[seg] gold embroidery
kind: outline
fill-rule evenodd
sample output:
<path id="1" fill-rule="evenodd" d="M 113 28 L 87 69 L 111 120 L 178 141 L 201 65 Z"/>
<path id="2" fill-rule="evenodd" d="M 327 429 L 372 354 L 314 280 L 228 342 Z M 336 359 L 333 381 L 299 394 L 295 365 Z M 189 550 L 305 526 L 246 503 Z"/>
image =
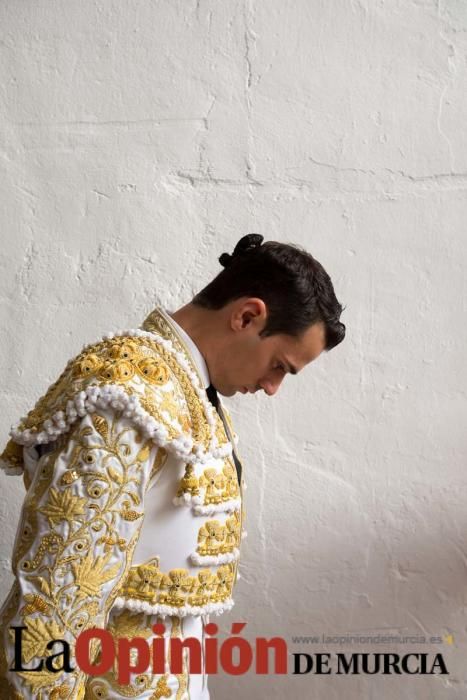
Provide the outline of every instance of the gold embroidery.
<path id="1" fill-rule="evenodd" d="M 233 580 L 233 574 L 234 566 L 231 564 L 220 566 L 216 573 L 215 588 L 210 600 L 213 602 L 220 602 L 229 596 Z"/>
<path id="2" fill-rule="evenodd" d="M 160 392 L 161 400 L 159 406 L 160 410 L 168 413 L 171 420 L 178 420 L 180 412 L 180 407 L 178 402 L 174 400 L 173 394 L 169 392 Z"/>
<path id="3" fill-rule="evenodd" d="M 171 605 L 176 607 L 181 606 L 185 603 L 186 595 L 184 595 L 192 589 L 195 583 L 195 579 L 189 575 L 187 570 L 182 568 L 177 568 L 169 571 L 168 574 L 164 574 L 160 583 L 160 587 L 163 591 L 167 590 L 167 593 L 163 592 L 159 593 L 159 601 L 163 604 Z"/>
<path id="4" fill-rule="evenodd" d="M 108 689 L 103 681 L 94 681 L 93 679 L 89 679 L 86 689 L 85 700 L 103 700 L 108 698 Z"/>
<path id="5" fill-rule="evenodd" d="M 158 418 L 158 420 L 162 420 L 162 416 L 160 412 L 160 405 L 155 399 L 154 395 L 148 387 L 145 387 L 144 392 L 144 396 L 140 396 L 140 403 L 144 410 L 146 410 L 149 414 Z M 173 439 L 178 436 L 178 432 L 175 428 L 170 422 L 164 421 L 164 424 L 168 432 L 169 439 Z"/>
<path id="6" fill-rule="evenodd" d="M 77 589 L 74 597 L 77 602 L 90 596 L 99 596 L 102 586 L 113 579 L 117 574 L 120 568 L 120 564 L 116 564 L 112 566 L 107 566 L 111 556 L 111 552 L 107 552 L 105 555 L 96 557 L 94 552 L 90 550 L 85 557 L 77 562 L 72 563 L 71 567 L 74 577 L 74 584 Z"/>
<path id="7" fill-rule="evenodd" d="M 150 689 L 154 678 L 149 672 L 136 675 L 134 679 L 130 685 L 120 685 L 117 680 L 118 675 L 117 658 L 112 669 L 96 679 L 89 678 L 86 688 L 86 698 L 92 699 L 109 697 L 109 691 L 108 686 L 117 693 L 119 697 L 136 698 Z M 151 624 L 145 613 L 133 613 L 124 609 L 121 613 L 117 614 L 113 611 L 111 612 L 107 628 L 115 642 L 123 638 L 129 639 L 139 637 L 148 640 L 152 635 Z M 151 659 L 152 651 L 150 646 Z"/>
<path id="8" fill-rule="evenodd" d="M 70 624 L 73 632 L 77 634 L 87 627 L 89 622 L 95 618 L 99 611 L 99 604 L 95 600 L 84 604 L 74 616 L 70 618 Z"/>
<path id="9" fill-rule="evenodd" d="M 42 689 L 53 687 L 54 682 L 62 676 L 63 670 L 55 672 L 44 670 L 40 670 L 42 671 L 16 672 L 19 677 L 23 679 L 30 690 L 34 693 L 33 697 L 38 697 L 36 693 Z"/>
<path id="10" fill-rule="evenodd" d="M 59 547 L 63 542 L 63 538 L 60 534 L 52 532 L 47 534 L 41 538 L 39 546 L 36 554 L 32 559 L 23 561 L 20 568 L 25 571 L 32 571 L 36 569 L 42 561 L 47 552 L 53 554 L 57 552 Z M 15 552 L 15 560 L 18 558 Z"/>
<path id="11" fill-rule="evenodd" d="M 134 637 L 140 637 L 147 639 L 152 636 L 152 632 L 149 626 L 145 625 L 146 614 L 142 613 L 134 613 L 125 609 L 120 613 L 112 615 L 107 628 L 115 641 L 121 638 L 125 638 L 130 639 Z"/>
<path id="12" fill-rule="evenodd" d="M 151 481 L 154 476 L 161 470 L 162 466 L 167 462 L 168 454 L 166 450 L 160 447 L 156 452 L 156 453 L 150 475 L 149 481 Z"/>
<path id="13" fill-rule="evenodd" d="M 92 414 L 91 417 L 92 422 L 95 428 L 104 440 L 105 443 L 108 444 L 109 438 L 109 427 L 105 418 L 97 414 Z"/>
<path id="14" fill-rule="evenodd" d="M 61 483 L 65 485 L 69 485 L 70 484 L 74 481 L 79 478 L 79 474 L 76 470 L 72 469 L 65 472 L 61 479 Z"/>
<path id="15" fill-rule="evenodd" d="M 22 642 L 23 661 L 27 664 L 34 658 L 46 656 L 47 646 L 50 640 L 62 638 L 63 630 L 54 620 L 45 620 L 40 617 L 34 617 L 28 616 L 24 617 L 23 624 L 27 629 L 23 631 Z M 14 640 L 14 630 L 9 630 L 12 643 Z"/>
<path id="16" fill-rule="evenodd" d="M 122 427 L 117 413 L 108 421 L 103 415 L 94 414 L 85 417 L 67 438 L 65 450 L 57 449 L 41 458 L 32 491 L 26 496 L 19 536 L 14 549 L 14 565 L 31 574 L 25 577 L 24 605 L 16 609 L 26 629 L 23 634 L 23 651 L 25 663 L 45 656 L 50 639 L 66 639 L 72 643 L 79 632 L 105 618 L 121 588 L 121 583 L 127 576 L 142 520 L 142 512 L 133 510 L 132 504 L 141 502 L 144 493 L 143 470 L 149 473 L 149 451 L 145 463 L 142 458 L 139 434 L 134 428 Z M 16 674 L 36 696 L 46 688 L 54 699 L 64 697 L 65 685 L 58 683 L 60 674 L 42 672 L 23 672 Z M 78 692 L 81 672 L 75 670 L 66 680 L 74 682 L 73 690 Z M 35 545 L 27 557 L 25 545 Z M 72 469 L 63 470 L 63 462 Z M 38 537 L 39 527 L 44 534 Z"/>
<path id="17" fill-rule="evenodd" d="M 229 459 L 224 465 L 222 471 L 225 478 L 225 485 L 223 494 L 222 494 L 225 499 L 237 498 L 239 494 L 239 490 L 238 479 L 236 469 L 231 460 Z"/>
<path id="18" fill-rule="evenodd" d="M 177 497 L 181 496 L 185 493 L 195 496 L 199 494 L 199 482 L 198 478 L 194 475 L 194 467 L 190 464 L 186 464 L 184 476 L 182 478 L 179 483 L 179 486 L 177 492 Z"/>
<path id="19" fill-rule="evenodd" d="M 12 439 L 9 439 L 4 450 L 3 451 L 0 456 L 0 460 L 12 467 L 19 467 L 24 468 L 23 459 L 23 447 L 14 442 Z"/>
<path id="20" fill-rule="evenodd" d="M 142 517 L 143 513 L 132 510 L 127 509 L 123 509 L 119 512 L 125 520 L 129 521 L 133 521 L 138 519 Z"/>
<path id="21" fill-rule="evenodd" d="M 129 573 L 122 590 L 121 595 L 139 599 L 146 600 L 151 602 L 157 598 L 157 592 L 162 579 L 163 575 L 159 570 L 159 560 L 157 557 L 144 564 L 139 565 L 135 567 L 131 567 Z"/>
<path id="22" fill-rule="evenodd" d="M 69 696 L 71 689 L 67 684 L 64 684 L 52 689 L 50 693 L 50 700 L 60 700 L 69 698 Z"/>
<path id="23" fill-rule="evenodd" d="M 25 616 L 36 612 L 40 612 L 46 614 L 50 613 L 51 607 L 41 596 L 34 594 L 25 594 L 24 599 L 27 604 L 20 609 L 20 615 Z"/>
<path id="24" fill-rule="evenodd" d="M 210 443 L 210 431 L 203 407 L 187 374 L 179 365 L 176 357 L 166 350 L 154 339 L 147 337 L 121 336 L 94 344 L 70 361 L 60 377 L 53 383 L 20 425 L 20 429 L 28 429 L 32 432 L 38 432 L 43 426 L 44 422 L 58 412 L 64 413 L 68 401 L 90 384 L 100 386 L 109 382 L 122 384 L 130 394 L 143 392 L 140 396 L 141 402 L 151 415 L 164 424 L 171 440 L 179 435 L 171 421 L 176 420 L 184 433 L 192 432 L 195 441 L 208 447 Z M 22 466 L 22 448 L 11 439 L 4 450 L 4 460 L 11 466 Z M 156 394 L 151 387 L 166 387 L 171 379 L 170 389 Z M 188 412 L 183 409 L 186 400 Z M 170 420 L 164 420 L 164 415 L 168 415 Z M 154 397 L 159 399 L 161 407 Z"/>
<path id="25" fill-rule="evenodd" d="M 186 463 L 184 476 L 180 479 L 176 495 L 177 497 L 181 497 L 185 494 L 192 496 L 198 496 L 201 488 L 204 489 L 204 505 L 216 504 L 238 498 L 240 494 L 236 470 L 230 458 L 224 462 L 221 473 L 213 467 L 205 468 L 200 477 L 195 476 L 194 466 Z"/>
<path id="26" fill-rule="evenodd" d="M 73 496 L 70 489 L 61 492 L 52 487 L 49 492 L 49 497 L 46 505 L 38 510 L 48 518 L 49 522 L 52 527 L 61 521 L 65 520 L 70 522 L 76 519 L 78 515 L 83 515 L 86 503 L 86 499 L 77 496 Z"/>
<path id="27" fill-rule="evenodd" d="M 193 361 L 191 354 L 184 342 L 179 336 L 177 332 L 160 308 L 156 308 L 150 313 L 144 321 L 141 327 L 144 330 L 152 332 L 170 341 L 175 349 L 185 355 L 193 371 L 198 374 L 201 384 L 203 380 L 196 365 Z M 190 397 L 188 403 L 190 407 L 190 412 L 195 419 L 195 423 L 193 423 L 193 429 L 194 435 L 197 435 L 196 416 L 193 416 Z M 206 439 L 199 435 L 200 442 L 207 445 Z M 219 443 L 222 444 L 223 440 L 219 438 Z"/>
<path id="28" fill-rule="evenodd" d="M 36 536 L 38 528 L 37 524 L 39 503 L 49 487 L 52 477 L 55 460 L 60 452 L 63 444 L 59 440 L 56 448 L 40 459 L 37 466 L 39 472 L 35 481 L 33 493 L 28 492 L 25 499 L 25 505 L 13 551 L 12 562 L 12 568 L 15 572 L 19 562 L 30 550 Z M 49 533 L 41 541 L 36 556 L 32 561 L 22 563 L 22 569 L 28 571 L 35 568 L 34 564 L 39 562 L 49 546 L 53 549 L 53 542 L 58 543 L 60 539 L 59 535 Z"/>
<path id="29" fill-rule="evenodd" d="M 205 504 L 218 503 L 222 502 L 222 491 L 225 485 L 225 479 L 222 473 L 218 473 L 215 468 L 208 468 L 203 471 L 199 481 L 200 485 L 205 489 Z"/>
<path id="30" fill-rule="evenodd" d="M 116 671 L 111 671 L 103 675 L 101 680 L 90 680 L 86 688 L 86 700 L 102 700 L 109 697 L 109 691 L 106 682 L 109 684 L 112 690 L 116 691 L 120 697 L 129 698 L 134 698 L 139 697 L 144 693 L 151 688 L 153 677 L 149 674 L 138 674 L 133 681 L 134 687 L 127 685 L 120 685 L 116 679 Z"/>
<path id="31" fill-rule="evenodd" d="M 226 527 L 225 543 L 222 547 L 222 551 L 227 552 L 232 551 L 235 547 L 240 548 L 241 532 L 241 515 L 239 510 L 235 510 L 232 515 L 226 519 L 225 527 Z"/>
<path id="32" fill-rule="evenodd" d="M 154 417 L 165 425 L 172 438 L 178 434 L 170 421 L 163 418 L 165 413 L 181 422 L 186 430 L 189 421 L 194 440 L 208 447 L 210 440 L 210 432 L 202 404 L 198 397 L 189 377 L 178 363 L 177 358 L 168 351 L 154 338 L 138 336 L 121 336 L 99 342 L 91 346 L 69 362 L 62 374 L 37 403 L 20 425 L 21 430 L 28 429 L 35 433 L 41 429 L 45 421 L 60 411 L 64 414 L 67 401 L 90 384 L 100 386 L 110 382 L 123 385 L 129 393 L 137 393 L 143 406 Z M 11 445 L 7 447 L 9 455 L 18 450 Z M 184 412 L 183 407 L 184 399 L 188 407 L 189 415 Z M 160 391 L 156 393 L 154 387 L 159 387 Z"/>
<path id="33" fill-rule="evenodd" d="M 147 357 L 144 359 L 139 361 L 137 366 L 140 372 L 150 381 L 159 385 L 164 385 L 170 380 L 170 373 L 168 367 L 158 362 L 155 358 Z"/>
<path id="34" fill-rule="evenodd" d="M 217 520 L 209 520 L 200 528 L 198 536 L 198 543 L 197 552 L 203 555 L 212 554 L 217 554 L 220 550 L 221 543 L 224 541 L 225 535 L 225 526 Z"/>
<path id="35" fill-rule="evenodd" d="M 190 696 L 187 694 L 188 684 L 188 673 L 186 657 L 184 655 L 183 659 L 182 670 L 182 674 L 176 674 L 176 676 L 179 686 L 177 691 L 175 700 L 182 700 Z M 171 617 L 171 637 L 177 637 L 182 638 L 184 637 L 183 630 L 183 621 L 180 617 Z M 169 647 L 169 664 L 170 662 L 170 655 L 171 651 Z M 171 697 L 167 695 L 164 697 Z"/>
<path id="36" fill-rule="evenodd" d="M 5 642 L 5 637 L 16 612 L 20 598 L 20 588 L 18 582 L 15 580 L 5 601 L 0 612 L 0 632 L 2 636 L 0 647 L 0 698 L 13 698 L 13 700 L 25 700 L 19 692 L 15 691 L 8 681 L 7 676 L 9 666 L 6 655 L 7 644 Z"/>
<path id="37" fill-rule="evenodd" d="M 188 604 L 195 606 L 201 606 L 206 605 L 209 601 L 216 582 L 216 575 L 212 573 L 210 569 L 203 569 L 199 571 L 193 587 L 194 590 L 193 595 L 188 596 Z"/>
<path id="38" fill-rule="evenodd" d="M 236 470 L 230 458 L 224 462 L 221 472 L 217 471 L 213 466 L 205 469 L 199 478 L 194 475 L 194 471 L 192 465 L 186 465 L 184 477 L 180 480 L 178 489 L 177 496 L 181 496 L 185 493 L 193 495 L 198 495 L 200 488 L 204 489 L 204 505 L 217 504 L 234 499 L 238 498 L 240 494 Z"/>
<path id="39" fill-rule="evenodd" d="M 158 679 L 156 688 L 150 700 L 164 698 L 171 698 L 172 693 L 167 683 L 168 674 L 162 676 Z"/>
<path id="40" fill-rule="evenodd" d="M 160 571 L 158 557 L 143 564 L 131 567 L 128 577 L 123 586 L 120 595 L 125 598 L 143 600 L 152 605 L 159 604 L 181 607 L 187 604 L 192 605 L 204 605 L 209 602 L 221 602 L 230 597 L 230 589 L 229 584 L 232 580 L 234 569 L 232 563 L 222 566 L 214 572 L 207 568 L 198 571 L 196 576 L 191 576 L 185 568 L 172 569 L 167 574 Z"/>
<path id="41" fill-rule="evenodd" d="M 240 542 L 240 521 L 239 510 L 235 510 L 232 516 L 228 517 L 224 524 L 217 520 L 207 520 L 199 530 L 198 537 L 198 546 L 196 551 L 201 555 L 216 555 L 222 553 L 229 553 L 239 546 Z"/>
<path id="42" fill-rule="evenodd" d="M 225 431 L 225 427 L 219 414 L 216 409 L 214 413 L 216 424 L 216 435 L 219 445 L 224 445 L 229 441 Z"/>
<path id="43" fill-rule="evenodd" d="M 117 435 L 113 423 L 97 413 L 87 415 L 88 427 L 60 437 L 55 450 L 41 458 L 32 491 L 25 502 L 23 528 L 15 545 L 14 561 L 31 574 L 25 578 L 32 587 L 23 597 L 22 618 L 42 621 L 44 628 L 52 621 L 61 629 L 74 634 L 96 622 L 96 615 L 101 622 L 117 596 L 123 595 L 122 581 L 134 590 L 127 597 L 180 607 L 186 605 L 198 606 L 223 601 L 229 598 L 238 563 L 221 566 L 218 570 L 202 569 L 193 577 L 186 569 L 173 569 L 166 573 L 141 570 L 138 576 L 130 565 L 142 520 L 141 490 L 135 490 L 140 477 L 140 466 L 149 459 L 152 445 L 129 427 Z M 121 385 L 127 393 L 147 402 L 151 414 L 164 424 L 171 438 L 177 436 L 176 423 L 197 441 L 208 447 L 211 433 L 203 408 L 187 374 L 179 367 L 176 358 L 165 350 L 156 339 L 126 336 L 97 343 L 69 363 L 60 377 L 30 413 L 24 426 L 36 433 L 57 410 L 65 410 L 67 400 L 89 385 L 103 386 L 110 380 Z M 239 493 L 235 469 L 231 459 L 227 458 L 219 474 L 216 469 L 206 469 L 198 479 L 191 464 L 179 485 L 183 493 L 198 494 L 201 487 L 205 489 L 205 503 L 219 503 L 236 497 Z M 215 537 L 205 551 L 218 553 L 232 551 L 239 539 L 243 507 L 221 525 L 222 541 Z M 57 458 L 64 445 L 67 450 L 66 466 L 52 482 Z M 157 450 L 150 476 L 157 473 L 167 457 L 165 450 Z M 223 445 L 226 436 L 222 422 L 216 417 L 217 439 Z M 102 587 L 108 587 L 115 580 L 102 612 Z M 50 527 L 50 531 L 38 537 L 38 519 Z M 113 551 L 121 562 L 120 570 L 114 572 L 115 560 L 110 556 Z M 55 690 L 60 693 L 60 679 L 54 675 Z M 138 444 L 136 455 L 129 446 L 133 442 Z M 22 459 L 22 446 L 13 448 Z M 86 559 L 93 552 L 93 567 Z M 133 692 L 131 698 L 142 692 L 140 688 Z M 133 437 L 122 436 L 131 429 Z M 178 401 L 180 407 L 177 416 L 175 409 Z M 27 551 L 37 542 L 26 559 Z M 38 644 L 45 642 L 38 634 Z M 142 676 L 137 680 L 144 685 Z"/>

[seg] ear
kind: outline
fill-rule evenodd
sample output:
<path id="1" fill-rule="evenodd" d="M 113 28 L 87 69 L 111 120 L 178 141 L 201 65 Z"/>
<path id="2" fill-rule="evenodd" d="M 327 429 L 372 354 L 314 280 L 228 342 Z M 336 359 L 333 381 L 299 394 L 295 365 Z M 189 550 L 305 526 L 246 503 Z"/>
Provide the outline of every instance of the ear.
<path id="1" fill-rule="evenodd" d="M 244 330 L 248 328 L 254 329 L 258 334 L 264 328 L 267 318 L 267 309 L 266 305 L 262 299 L 255 297 L 249 297 L 247 298 L 239 299 L 232 310 L 231 319 L 231 326 L 233 330 L 238 331 Z"/>

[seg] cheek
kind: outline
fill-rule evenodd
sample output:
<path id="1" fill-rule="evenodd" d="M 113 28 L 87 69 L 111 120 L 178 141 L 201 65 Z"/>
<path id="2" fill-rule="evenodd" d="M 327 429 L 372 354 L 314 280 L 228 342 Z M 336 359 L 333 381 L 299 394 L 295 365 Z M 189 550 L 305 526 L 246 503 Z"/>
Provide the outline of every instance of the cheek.
<path id="1" fill-rule="evenodd" d="M 247 354 L 245 361 L 245 368 L 252 379 L 256 381 L 264 377 L 268 372 L 270 365 L 270 361 L 269 354 L 262 351 L 257 347 L 256 352 L 252 351 Z"/>
<path id="2" fill-rule="evenodd" d="M 243 347 L 242 348 L 238 348 L 236 352 L 231 354 L 230 359 L 230 364 L 229 368 L 234 379 L 238 378 L 248 383 L 257 377 L 257 361 L 254 355 L 250 349 Z"/>
<path id="3" fill-rule="evenodd" d="M 236 378 L 251 374 L 252 354 L 249 350 L 242 345 L 242 346 L 230 348 L 228 353 L 224 353 L 223 362 L 226 372 L 231 378 L 236 379 Z"/>
<path id="4" fill-rule="evenodd" d="M 224 354 L 224 362 L 227 370 L 234 378 L 241 377 L 247 383 L 255 382 L 262 378 L 267 373 L 270 366 L 271 360 L 270 352 L 268 348 L 262 346 L 257 342 L 252 342 L 229 348 L 228 356 Z"/>

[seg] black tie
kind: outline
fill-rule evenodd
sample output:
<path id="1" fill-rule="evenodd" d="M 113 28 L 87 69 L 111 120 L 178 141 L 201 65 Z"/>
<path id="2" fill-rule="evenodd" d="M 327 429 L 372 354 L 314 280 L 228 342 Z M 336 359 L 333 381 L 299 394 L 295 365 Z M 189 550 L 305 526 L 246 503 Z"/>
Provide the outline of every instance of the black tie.
<path id="1" fill-rule="evenodd" d="M 225 415 L 220 404 L 219 398 L 216 390 L 214 386 L 210 384 L 206 391 L 208 398 L 211 403 L 215 408 L 219 415 L 223 423 L 227 436 L 229 435 L 229 431 L 226 420 Z M 241 483 L 242 465 L 235 452 L 234 445 L 232 445 L 233 448 L 232 455 L 235 465 L 237 473 L 238 480 L 239 486 Z"/>

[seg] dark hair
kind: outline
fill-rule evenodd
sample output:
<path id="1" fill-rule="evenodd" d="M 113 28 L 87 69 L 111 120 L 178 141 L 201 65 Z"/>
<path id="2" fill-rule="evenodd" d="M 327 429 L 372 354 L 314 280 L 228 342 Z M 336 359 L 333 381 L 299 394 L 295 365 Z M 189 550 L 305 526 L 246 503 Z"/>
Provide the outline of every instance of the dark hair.
<path id="1" fill-rule="evenodd" d="M 321 321 L 325 323 L 325 350 L 330 350 L 345 338 L 345 325 L 338 320 L 343 308 L 336 298 L 330 277 L 319 262 L 308 252 L 296 245 L 270 241 L 263 243 L 263 236 L 249 233 L 238 242 L 232 254 L 223 253 L 218 260 L 225 268 L 214 279 L 193 298 L 192 303 L 210 309 L 220 309 L 231 301 L 243 297 L 257 297 L 262 299 L 266 305 L 268 313 L 267 321 L 260 335 L 268 336 L 280 333 L 297 337 L 314 323 Z"/>

